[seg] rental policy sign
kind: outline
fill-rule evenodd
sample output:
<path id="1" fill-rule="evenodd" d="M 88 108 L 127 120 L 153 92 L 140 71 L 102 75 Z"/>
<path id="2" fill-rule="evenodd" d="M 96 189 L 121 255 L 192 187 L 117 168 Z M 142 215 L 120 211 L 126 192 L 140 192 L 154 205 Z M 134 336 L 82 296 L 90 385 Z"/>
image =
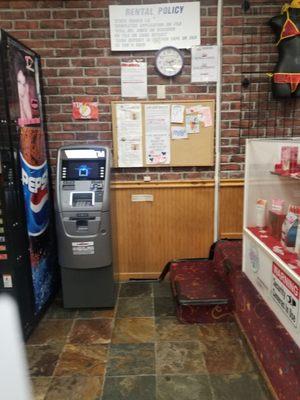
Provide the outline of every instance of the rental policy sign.
<path id="1" fill-rule="evenodd" d="M 200 1 L 195 2 L 173 3 L 150 4 L 121 6 L 117 5 L 109 6 L 111 49 L 113 51 L 128 51 L 151 50 L 156 50 L 168 45 L 174 46 L 178 48 L 189 48 L 200 44 Z"/>

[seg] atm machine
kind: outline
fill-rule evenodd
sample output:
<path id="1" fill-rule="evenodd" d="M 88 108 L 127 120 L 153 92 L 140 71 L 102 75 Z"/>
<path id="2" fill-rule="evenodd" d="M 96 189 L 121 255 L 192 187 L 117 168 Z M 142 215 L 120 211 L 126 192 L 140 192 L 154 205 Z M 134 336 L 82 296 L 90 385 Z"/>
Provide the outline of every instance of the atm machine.
<path id="1" fill-rule="evenodd" d="M 96 307 L 113 307 L 115 302 L 112 255 L 111 229 L 110 222 L 110 198 L 109 194 L 110 182 L 110 153 L 108 148 L 100 146 L 68 146 L 59 148 L 57 162 L 56 201 L 55 207 L 58 248 L 58 257 L 61 268 L 63 299 L 65 308 Z"/>

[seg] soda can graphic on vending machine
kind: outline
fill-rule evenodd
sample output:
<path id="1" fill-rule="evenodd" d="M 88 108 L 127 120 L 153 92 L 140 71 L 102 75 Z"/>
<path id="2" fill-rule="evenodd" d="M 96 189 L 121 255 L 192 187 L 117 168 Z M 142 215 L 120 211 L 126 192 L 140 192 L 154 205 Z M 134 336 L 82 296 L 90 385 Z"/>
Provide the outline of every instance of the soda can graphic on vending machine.
<path id="1" fill-rule="evenodd" d="M 47 268 L 49 241 L 49 222 L 50 218 L 49 195 L 48 169 L 46 157 L 44 134 L 40 127 L 22 127 L 20 130 L 20 152 L 21 174 L 27 225 L 30 249 L 30 256 L 32 268 L 33 283 L 35 291 L 36 306 L 38 310 L 47 299 L 47 289 L 50 285 L 52 277 Z"/>
<path id="2" fill-rule="evenodd" d="M 22 169 L 22 182 L 26 208 L 26 213 L 28 230 L 28 234 L 31 236 L 36 237 L 42 234 L 46 229 L 49 223 L 48 216 L 48 174 L 46 161 L 41 165 L 37 166 L 33 166 L 27 163 L 25 159 L 23 158 L 22 153 L 20 153 Z"/>

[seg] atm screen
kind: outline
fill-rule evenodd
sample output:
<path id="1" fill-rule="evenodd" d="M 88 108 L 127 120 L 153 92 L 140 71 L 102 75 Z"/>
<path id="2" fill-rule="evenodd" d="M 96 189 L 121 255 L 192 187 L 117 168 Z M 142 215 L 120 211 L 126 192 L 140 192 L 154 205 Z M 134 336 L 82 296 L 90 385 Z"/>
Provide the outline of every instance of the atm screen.
<path id="1" fill-rule="evenodd" d="M 105 160 L 63 160 L 62 167 L 62 180 L 103 180 L 105 176 Z"/>

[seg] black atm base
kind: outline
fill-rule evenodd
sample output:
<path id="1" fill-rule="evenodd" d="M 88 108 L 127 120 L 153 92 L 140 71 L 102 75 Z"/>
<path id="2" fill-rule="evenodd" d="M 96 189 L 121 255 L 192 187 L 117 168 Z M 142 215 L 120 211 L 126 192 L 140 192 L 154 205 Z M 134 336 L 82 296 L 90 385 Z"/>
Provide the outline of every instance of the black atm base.
<path id="1" fill-rule="evenodd" d="M 90 269 L 81 269 L 61 268 L 63 292 L 63 302 L 65 308 L 114 308 L 116 295 L 115 294 L 115 285 L 113 281 L 113 269 L 111 264 L 110 266 Z"/>

